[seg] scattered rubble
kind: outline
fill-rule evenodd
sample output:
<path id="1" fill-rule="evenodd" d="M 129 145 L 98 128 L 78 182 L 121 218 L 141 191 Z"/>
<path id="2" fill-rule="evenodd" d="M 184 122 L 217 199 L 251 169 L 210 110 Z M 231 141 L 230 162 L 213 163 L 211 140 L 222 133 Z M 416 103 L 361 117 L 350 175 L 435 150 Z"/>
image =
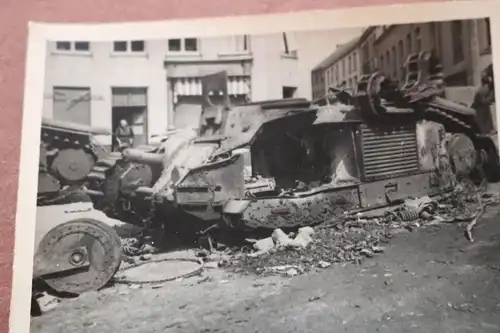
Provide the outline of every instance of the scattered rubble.
<path id="1" fill-rule="evenodd" d="M 302 248 L 306 248 L 312 240 L 311 236 L 314 232 L 313 228 L 309 227 L 299 228 L 299 230 L 296 237 L 293 240 L 280 229 L 275 229 L 270 237 L 254 242 L 254 247 L 257 251 L 248 255 L 252 257 L 256 257 L 268 253 L 273 250 L 278 251 L 289 248 L 293 248 L 297 249 Z"/>
<path id="2" fill-rule="evenodd" d="M 384 252 L 385 246 L 395 233 L 405 229 L 411 231 L 417 228 L 433 225 L 441 225 L 445 223 L 466 223 L 465 230 L 466 237 L 472 242 L 472 230 L 487 206 L 498 202 L 498 195 L 485 192 L 482 185 L 478 188 L 469 181 L 461 181 L 453 192 L 443 195 L 437 199 L 432 199 L 428 196 L 407 199 L 401 205 L 373 212 L 351 214 L 315 227 L 302 227 L 294 233 L 286 233 L 281 229 L 275 229 L 269 237 L 261 239 L 245 239 L 251 246 L 241 246 L 234 248 L 225 247 L 225 251 L 216 251 L 213 247 L 209 249 L 200 249 L 196 254 L 204 269 L 228 268 L 240 272 L 247 272 L 259 274 L 276 274 L 291 277 L 314 270 L 327 269 L 335 263 L 351 262 L 358 263 L 367 258 L 373 258 Z M 157 250 L 154 245 L 148 243 L 144 235 L 123 239 L 124 261 L 134 267 L 156 261 L 154 254 Z"/>
<path id="3" fill-rule="evenodd" d="M 296 236 L 292 239 L 293 234 L 288 235 L 280 229 L 275 229 L 270 237 L 259 240 L 247 240 L 253 243 L 254 252 L 244 253 L 237 251 L 233 254 L 231 261 L 231 267 L 237 271 L 261 274 L 278 274 L 286 276 L 293 276 L 317 269 L 326 269 L 334 263 L 348 262 L 359 263 L 365 258 L 372 258 L 384 252 L 383 244 L 387 244 L 393 236 L 395 232 L 433 225 L 441 225 L 445 223 L 468 223 L 465 229 L 466 237 L 472 242 L 471 230 L 488 205 L 500 202 L 497 195 L 485 192 L 481 185 L 478 189 L 468 182 L 462 181 L 454 191 L 434 200 L 427 196 L 419 198 L 407 199 L 400 207 L 386 209 L 379 214 L 360 213 L 347 216 L 314 228 L 308 227 L 299 229 Z"/>
<path id="4" fill-rule="evenodd" d="M 32 301 L 32 307 L 37 307 L 36 311 L 38 315 L 43 314 L 50 311 L 54 309 L 58 306 L 60 302 L 59 298 L 56 297 L 45 292 L 38 295 L 34 296 L 34 300 L 33 298 L 34 304 Z M 34 310 L 33 308 L 32 311 Z"/>

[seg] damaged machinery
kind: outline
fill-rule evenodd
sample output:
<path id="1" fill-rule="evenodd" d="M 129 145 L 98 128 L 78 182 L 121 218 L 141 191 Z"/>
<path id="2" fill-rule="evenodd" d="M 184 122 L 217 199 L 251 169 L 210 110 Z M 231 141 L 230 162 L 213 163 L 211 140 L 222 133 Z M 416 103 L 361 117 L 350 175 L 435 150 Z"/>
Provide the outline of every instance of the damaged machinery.
<path id="1" fill-rule="evenodd" d="M 43 119 L 41 137 L 37 213 L 46 212 L 47 217 L 37 223 L 35 239 L 35 252 L 33 278 L 35 282 L 42 281 L 52 289 L 58 292 L 77 294 L 103 287 L 113 277 L 121 263 L 121 241 L 114 229 L 106 224 L 80 212 L 69 211 L 61 204 L 82 201 L 81 195 L 88 197 L 81 189 L 82 184 L 100 156 L 107 156 L 107 150 L 97 143 L 96 136 L 112 136 L 109 131 L 87 127 L 82 125 L 51 120 Z"/>
<path id="2" fill-rule="evenodd" d="M 38 187 L 38 205 L 46 205 L 56 203 L 61 200 L 64 196 L 69 194 L 74 187 L 82 184 L 83 181 L 98 159 L 107 153 L 106 149 L 96 141 L 96 136 L 102 136 L 110 138 L 111 134 L 108 130 L 89 127 L 84 125 L 49 119 L 42 119 Z"/>
<path id="3" fill-rule="evenodd" d="M 205 77 L 203 81 L 204 106 L 198 132 L 186 131 L 172 135 L 158 147 L 125 150 L 118 159 L 111 155 L 99 160 L 87 177 L 87 192 L 93 199 L 96 207 L 110 216 L 132 223 L 149 226 L 158 223 L 170 228 L 195 227 L 202 230 L 216 224 L 238 229 L 258 229 L 293 228 L 323 223 L 344 213 L 368 210 L 401 202 L 408 198 L 438 194 L 453 188 L 457 177 L 469 177 L 497 179 L 500 170 L 494 140 L 479 127 L 477 111 L 473 108 L 448 99 L 439 65 L 429 52 L 410 55 L 406 64 L 406 81 L 401 84 L 390 80 L 380 73 L 363 76 L 354 93 L 333 90 L 322 100 L 311 102 L 304 99 L 291 99 L 268 101 L 232 106 L 228 101 L 226 74 L 222 72 Z"/>
<path id="4" fill-rule="evenodd" d="M 57 225 L 45 233 L 38 234 L 35 243 L 35 249 L 33 277 L 34 282 L 43 281 L 53 290 L 60 293 L 80 294 L 84 292 L 101 289 L 110 281 L 120 267 L 122 252 L 121 241 L 114 229 L 102 222 L 91 218 L 76 218 Z"/>

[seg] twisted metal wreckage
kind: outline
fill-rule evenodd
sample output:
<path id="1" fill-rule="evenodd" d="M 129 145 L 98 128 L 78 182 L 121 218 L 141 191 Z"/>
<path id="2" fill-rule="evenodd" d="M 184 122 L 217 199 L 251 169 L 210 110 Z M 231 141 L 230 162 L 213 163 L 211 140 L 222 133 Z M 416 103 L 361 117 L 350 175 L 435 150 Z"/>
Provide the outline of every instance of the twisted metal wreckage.
<path id="1" fill-rule="evenodd" d="M 97 160 L 85 180 L 86 193 L 91 196 L 95 208 L 114 218 L 133 224 L 149 227 L 161 225 L 167 230 L 182 228 L 205 230 L 213 225 L 242 230 L 263 228 L 270 229 L 308 226 L 324 222 L 348 211 L 368 210 L 397 203 L 407 198 L 438 194 L 454 188 L 457 176 L 498 181 L 500 169 L 495 136 L 491 134 L 492 125 L 481 120 L 482 114 L 490 112 L 494 91 L 491 65 L 485 72 L 483 83 L 471 107 L 446 99 L 451 88 L 445 88 L 440 66 L 428 51 L 410 56 L 406 63 L 406 80 L 402 86 L 378 73 L 362 77 L 355 92 L 331 90 L 325 98 L 312 102 L 302 99 L 289 99 L 259 102 L 236 106 L 229 105 L 225 72 L 217 73 L 203 78 L 204 104 L 198 131 L 184 130 L 170 134 L 159 144 L 110 153 Z M 56 246 L 48 240 L 39 261 L 52 267 L 67 256 L 81 258 L 86 257 L 80 246 Z M 101 277 L 93 286 L 103 285 L 117 269 L 115 248 L 109 247 L 99 265 Z M 88 224 L 102 243 L 116 244 L 116 237 L 95 222 Z M 76 226 L 59 227 L 58 235 L 71 232 Z M 57 239 L 51 234 L 47 239 Z"/>

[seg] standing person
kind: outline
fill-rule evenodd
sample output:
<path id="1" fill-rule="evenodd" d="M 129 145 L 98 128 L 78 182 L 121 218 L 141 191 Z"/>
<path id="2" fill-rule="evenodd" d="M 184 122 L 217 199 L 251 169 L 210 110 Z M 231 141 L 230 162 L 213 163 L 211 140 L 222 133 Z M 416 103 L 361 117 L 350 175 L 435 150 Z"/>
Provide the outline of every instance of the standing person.
<path id="1" fill-rule="evenodd" d="M 115 135 L 116 144 L 115 149 L 116 151 L 116 148 L 121 149 L 119 148 L 133 147 L 134 135 L 132 128 L 125 119 L 121 119 L 119 125 L 116 130 L 114 135 Z"/>

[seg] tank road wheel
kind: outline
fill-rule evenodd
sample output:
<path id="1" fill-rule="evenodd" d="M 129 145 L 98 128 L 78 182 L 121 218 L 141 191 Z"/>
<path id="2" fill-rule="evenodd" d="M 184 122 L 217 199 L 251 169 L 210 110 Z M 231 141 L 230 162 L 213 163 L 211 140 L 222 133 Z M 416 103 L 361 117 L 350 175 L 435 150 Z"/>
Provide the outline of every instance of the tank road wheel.
<path id="1" fill-rule="evenodd" d="M 34 277 L 43 279 L 54 291 L 76 294 L 99 289 L 105 286 L 117 272 L 121 263 L 122 250 L 121 241 L 115 230 L 103 223 L 96 220 L 83 218 L 70 221 L 57 226 L 47 233 L 40 243 L 35 258 Z"/>
<path id="2" fill-rule="evenodd" d="M 93 156 L 82 149 L 65 149 L 60 151 L 54 159 L 51 166 L 52 170 L 59 176 L 66 181 L 72 183 L 82 181 L 90 172 L 95 164 L 95 160 Z"/>
<path id="3" fill-rule="evenodd" d="M 447 144 L 447 149 L 452 167 L 454 172 L 457 176 L 464 177 L 470 176 L 476 169 L 478 160 L 477 152 L 475 147 L 472 141 L 468 136 L 458 133 L 460 134 L 453 134 L 449 140 Z"/>

